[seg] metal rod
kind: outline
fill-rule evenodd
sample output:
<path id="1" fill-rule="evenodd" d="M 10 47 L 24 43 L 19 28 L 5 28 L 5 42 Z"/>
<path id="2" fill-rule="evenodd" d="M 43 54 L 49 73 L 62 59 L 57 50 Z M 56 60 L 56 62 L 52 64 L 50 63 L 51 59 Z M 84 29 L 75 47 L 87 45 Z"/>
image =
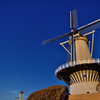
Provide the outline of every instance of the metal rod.
<path id="1" fill-rule="evenodd" d="M 85 36 L 95 32 L 95 30 L 94 30 L 90 32 L 83 35 Z"/>
<path id="2" fill-rule="evenodd" d="M 89 52 L 90 50 L 90 40 L 89 42 Z"/>
<path id="3" fill-rule="evenodd" d="M 72 33 L 72 51 L 71 60 L 73 63 L 74 59 L 74 37 Z"/>
<path id="4" fill-rule="evenodd" d="M 94 34 L 93 32 L 92 38 L 92 42 L 91 53 L 91 57 L 93 53 L 93 48 L 94 38 Z"/>
<path id="5" fill-rule="evenodd" d="M 59 44 L 62 45 L 69 42 L 69 40 L 61 43 Z"/>
<path id="6" fill-rule="evenodd" d="M 71 54 L 66 47 L 62 44 L 63 48 L 71 55 Z"/>

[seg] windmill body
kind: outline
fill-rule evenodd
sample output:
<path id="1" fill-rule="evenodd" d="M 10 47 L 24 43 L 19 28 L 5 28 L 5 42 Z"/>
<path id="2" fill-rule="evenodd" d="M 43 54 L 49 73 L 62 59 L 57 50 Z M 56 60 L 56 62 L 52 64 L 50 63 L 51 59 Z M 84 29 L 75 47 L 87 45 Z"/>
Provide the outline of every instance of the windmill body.
<path id="1" fill-rule="evenodd" d="M 75 39 L 76 55 L 76 62 L 80 64 L 79 66 L 81 67 L 82 64 L 84 67 L 83 69 L 72 73 L 70 76 L 71 85 L 70 86 L 70 93 L 73 94 L 82 94 L 87 93 L 91 92 L 89 93 L 95 93 L 99 91 L 96 91 L 96 87 L 99 81 L 99 75 L 98 71 L 92 70 L 91 68 L 91 71 L 88 67 L 87 70 L 85 67 L 89 66 L 93 63 L 95 63 L 92 58 L 88 47 L 87 45 L 88 39 L 84 36 L 79 36 L 79 37 Z M 76 90 L 78 91 L 75 91 Z"/>
<path id="2" fill-rule="evenodd" d="M 87 43 L 88 43 L 88 39 L 83 35 L 79 35 L 79 34 L 74 37 L 74 56 L 75 54 L 74 58 L 75 58 L 73 62 L 70 59 L 70 62 L 68 62 L 58 67 L 55 72 L 56 77 L 65 82 L 70 86 L 70 94 L 74 95 L 75 94 L 81 94 L 94 93 L 98 93 L 97 86 L 99 83 L 99 73 L 100 67 L 99 62 L 100 62 L 99 58 L 97 61 L 97 59 L 93 59 L 90 53 Z M 72 46 L 72 41 L 73 40 L 69 39 L 69 44 L 72 48 L 71 44 Z"/>
<path id="3" fill-rule="evenodd" d="M 62 80 L 67 84 L 69 85 L 70 89 L 70 93 L 71 95 L 80 94 L 97 93 L 98 93 L 99 80 L 100 72 L 100 60 L 99 58 L 97 59 L 92 58 L 92 54 L 91 54 L 87 44 L 89 43 L 88 38 L 87 39 L 86 35 L 93 33 L 93 37 L 95 32 L 93 29 L 99 28 L 100 26 L 100 19 L 97 20 L 93 22 L 83 26 L 84 27 L 79 28 L 75 31 L 73 30 L 75 26 L 74 21 L 75 23 L 74 18 L 75 20 L 74 16 L 76 16 L 75 10 L 73 11 L 71 11 L 70 16 L 71 14 L 70 20 L 71 18 L 71 25 L 70 25 L 72 29 L 71 32 L 65 34 L 59 37 L 49 40 L 44 41 L 43 44 L 48 43 L 63 37 L 68 36 L 69 36 L 69 40 L 62 43 L 60 43 L 70 55 L 70 61 L 58 67 L 55 71 L 55 75 L 58 79 Z M 68 51 L 66 47 L 64 45 L 65 43 L 69 43 L 70 47 L 71 47 L 71 51 Z M 83 34 L 79 34 L 81 33 L 88 32 L 88 30 L 93 30 L 92 32 L 87 33 Z M 93 44 L 92 45 L 93 47 Z"/>

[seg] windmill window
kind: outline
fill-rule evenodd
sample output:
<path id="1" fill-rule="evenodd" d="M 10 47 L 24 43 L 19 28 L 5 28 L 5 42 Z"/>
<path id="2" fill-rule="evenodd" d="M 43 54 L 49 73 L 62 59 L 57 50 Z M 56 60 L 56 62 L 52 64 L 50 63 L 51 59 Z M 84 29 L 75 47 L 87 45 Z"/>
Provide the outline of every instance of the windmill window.
<path id="1" fill-rule="evenodd" d="M 87 94 L 91 92 L 89 91 L 87 91 Z"/>
<path id="2" fill-rule="evenodd" d="M 87 95 L 88 94 L 92 92 L 89 90 L 86 91 Z"/>

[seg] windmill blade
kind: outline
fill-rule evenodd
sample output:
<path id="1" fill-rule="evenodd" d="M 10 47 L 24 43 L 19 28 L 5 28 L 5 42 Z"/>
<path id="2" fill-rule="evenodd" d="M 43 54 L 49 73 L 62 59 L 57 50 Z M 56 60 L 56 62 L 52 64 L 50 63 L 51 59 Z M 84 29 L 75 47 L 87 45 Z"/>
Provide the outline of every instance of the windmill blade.
<path id="1" fill-rule="evenodd" d="M 65 34 L 52 39 L 44 40 L 42 43 L 42 45 L 56 40 L 64 37 L 72 34 L 73 33 L 68 32 L 70 33 L 65 33 Z"/>
<path id="2" fill-rule="evenodd" d="M 75 10 L 77 9 L 73 10 L 73 27 L 76 28 L 78 27 L 78 21 L 77 14 L 77 10 Z"/>
<path id="3" fill-rule="evenodd" d="M 71 11 L 70 12 L 70 28 L 73 28 L 71 29 L 76 28 L 78 27 L 78 25 L 77 12 L 76 8 L 75 10 Z"/>
<path id="4" fill-rule="evenodd" d="M 78 28 L 77 32 L 78 31 L 83 34 L 84 33 L 91 31 L 95 29 L 100 28 L 100 19 L 97 20 L 92 22 L 79 28 Z"/>
<path id="5" fill-rule="evenodd" d="M 74 12 L 70 11 L 70 28 L 74 29 L 73 28 L 73 13 Z"/>

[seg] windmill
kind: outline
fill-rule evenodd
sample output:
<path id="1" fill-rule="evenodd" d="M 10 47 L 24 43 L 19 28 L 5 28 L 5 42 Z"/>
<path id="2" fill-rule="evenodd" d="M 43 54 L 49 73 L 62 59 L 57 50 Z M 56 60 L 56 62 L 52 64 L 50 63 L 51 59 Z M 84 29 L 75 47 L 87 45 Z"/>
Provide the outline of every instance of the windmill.
<path id="1" fill-rule="evenodd" d="M 92 33 L 93 33 L 93 37 L 92 40 L 93 41 L 94 35 L 95 30 L 93 29 L 96 29 L 100 27 L 100 19 L 97 20 L 90 23 L 79 28 L 76 27 L 78 27 L 77 20 L 77 14 L 76 10 L 72 10 L 74 11 L 70 11 L 70 24 L 71 32 L 65 33 L 65 34 L 60 36 L 53 39 L 46 40 L 41 43 L 44 44 L 45 44 L 56 40 L 62 38 L 66 36 L 69 36 L 69 40 L 62 43 L 60 43 L 70 55 L 71 57 L 70 62 L 68 62 L 58 67 L 55 71 L 55 75 L 58 79 L 62 80 L 69 85 L 70 89 L 70 94 L 83 94 L 92 93 L 96 93 L 98 92 L 97 87 L 99 83 L 100 69 L 100 59 L 94 59 L 92 58 L 93 46 L 93 42 L 92 43 L 92 45 L 91 54 L 87 45 L 88 41 L 89 42 L 86 36 Z M 71 48 L 71 52 L 67 50 L 67 48 L 63 45 L 68 42 Z M 77 30 L 74 30 L 74 28 L 77 28 Z"/>

